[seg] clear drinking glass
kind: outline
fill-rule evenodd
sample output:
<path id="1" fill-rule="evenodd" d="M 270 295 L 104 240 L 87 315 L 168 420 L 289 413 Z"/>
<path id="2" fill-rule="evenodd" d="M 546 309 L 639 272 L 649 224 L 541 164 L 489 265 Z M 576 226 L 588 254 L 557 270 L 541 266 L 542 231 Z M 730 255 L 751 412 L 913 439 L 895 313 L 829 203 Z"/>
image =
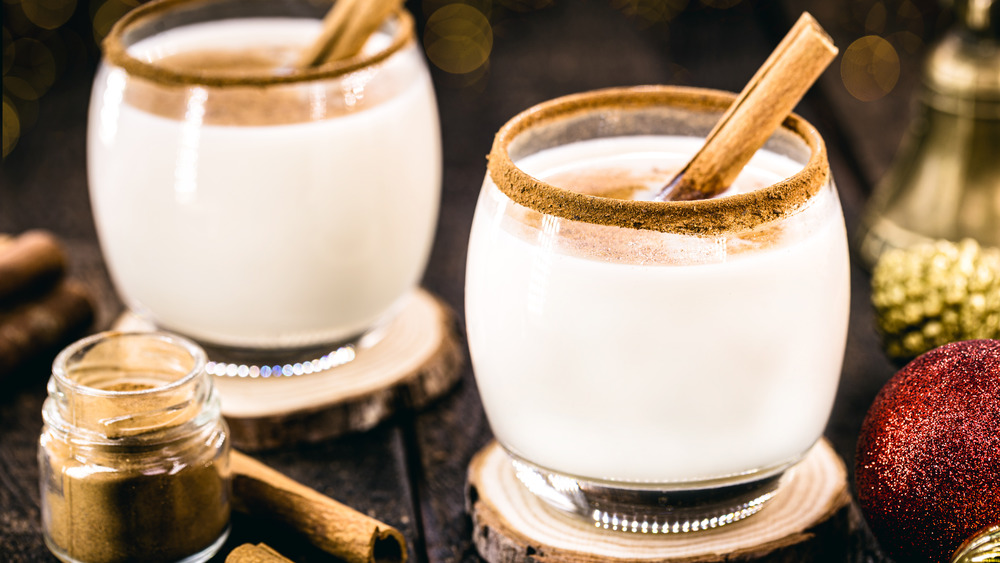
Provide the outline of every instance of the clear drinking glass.
<path id="1" fill-rule="evenodd" d="M 115 285 L 129 307 L 159 327 L 191 337 L 207 347 L 212 360 L 229 355 L 239 362 L 308 360 L 375 331 L 389 321 L 418 285 L 428 258 L 437 217 L 441 174 L 440 136 L 435 98 L 423 55 L 415 43 L 412 16 L 402 10 L 392 14 L 357 56 L 311 68 L 293 68 L 292 63 L 317 34 L 329 3 L 306 0 L 159 0 L 134 9 L 116 25 L 103 45 L 104 59 L 95 80 L 89 117 L 88 166 L 91 200 L 102 249 Z M 344 358 L 336 355 L 310 368 L 322 369 Z"/>
<path id="2" fill-rule="evenodd" d="M 733 97 L 722 92 L 664 87 L 643 87 L 585 93 L 545 102 L 514 117 L 497 133 L 471 231 L 466 280 L 467 331 L 478 388 L 493 432 L 510 456 L 521 483 L 551 506 L 592 519 L 597 527 L 652 533 L 670 533 L 714 528 L 753 515 L 775 494 L 782 474 L 800 460 L 822 435 L 838 385 L 846 339 L 849 305 L 848 253 L 843 218 L 821 137 L 812 126 L 794 114 L 755 156 L 730 191 L 710 200 L 668 203 L 648 201 L 694 153 Z"/>

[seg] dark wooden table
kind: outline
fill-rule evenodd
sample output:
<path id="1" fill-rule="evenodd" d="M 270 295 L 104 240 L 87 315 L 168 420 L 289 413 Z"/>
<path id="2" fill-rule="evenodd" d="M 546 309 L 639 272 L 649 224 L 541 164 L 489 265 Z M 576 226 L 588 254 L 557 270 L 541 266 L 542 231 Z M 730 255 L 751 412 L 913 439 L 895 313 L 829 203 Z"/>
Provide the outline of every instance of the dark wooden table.
<path id="1" fill-rule="evenodd" d="M 510 116 L 536 103 L 565 94 L 602 87 L 656 83 L 692 85 L 738 91 L 802 11 L 808 8 L 833 35 L 842 53 L 859 37 L 873 33 L 888 38 L 900 56 L 899 82 L 884 98 L 866 102 L 852 97 L 842 81 L 840 56 L 799 106 L 799 112 L 816 125 L 825 137 L 850 232 L 856 233 L 865 200 L 891 160 L 908 121 L 922 54 L 943 25 L 936 1 L 815 0 L 471 0 L 490 17 L 494 39 L 487 69 L 474 75 L 456 76 L 433 68 L 442 120 L 445 165 L 440 224 L 424 284 L 456 309 L 460 323 L 464 323 L 463 290 L 467 237 L 493 134 Z M 300 481 L 399 528 L 408 539 L 413 561 L 477 561 L 463 500 L 466 467 L 473 454 L 491 438 L 468 363 L 458 388 L 423 412 L 400 415 L 372 431 L 311 446 L 264 453 L 259 458 Z M 17 147 L 3 162 L 0 189 L 0 233 L 45 227 L 60 235 L 70 251 L 73 276 L 83 281 L 97 298 L 100 311 L 93 330 L 105 328 L 121 309 L 98 248 L 88 200 L 85 167 L 86 108 L 95 57 L 80 55 L 77 67 L 39 101 L 37 122 L 22 134 Z M 40 411 L 52 356 L 48 354 L 4 381 L 0 397 L 0 561 L 52 561 L 41 539 L 35 451 L 41 424 Z M 868 276 L 854 260 L 851 323 L 841 385 L 826 435 L 851 467 L 859 425 L 874 396 L 894 370 L 881 353 L 869 303 Z M 267 542 L 298 561 L 325 561 L 330 557 L 312 550 L 291 533 L 238 516 L 227 550 L 244 541 Z M 852 561 L 879 561 L 883 559 L 870 537 L 863 533 L 852 539 Z M 446 0 L 409 2 L 422 31 L 427 15 Z"/>

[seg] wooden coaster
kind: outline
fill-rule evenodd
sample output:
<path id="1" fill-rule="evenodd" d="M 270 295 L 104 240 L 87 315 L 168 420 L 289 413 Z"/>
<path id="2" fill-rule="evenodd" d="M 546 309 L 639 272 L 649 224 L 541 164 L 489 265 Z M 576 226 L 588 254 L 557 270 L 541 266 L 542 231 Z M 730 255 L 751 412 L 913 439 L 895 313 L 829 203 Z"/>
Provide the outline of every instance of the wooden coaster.
<path id="1" fill-rule="evenodd" d="M 450 307 L 422 288 L 387 328 L 384 338 L 370 348 L 359 349 L 352 361 L 322 372 L 289 377 L 251 378 L 218 376 L 213 379 L 221 397 L 222 412 L 229 424 L 234 446 L 252 451 L 323 440 L 347 433 L 368 430 L 400 410 L 421 408 L 450 389 L 459 379 L 463 356 Z M 113 324 L 116 330 L 152 330 L 150 323 L 130 312 L 126 312 Z"/>
<path id="2" fill-rule="evenodd" d="M 811 450 L 805 459 L 786 475 L 775 497 L 758 513 L 742 521 L 705 531 L 660 535 L 601 530 L 583 518 L 575 518 L 551 508 L 526 490 L 516 478 L 508 456 L 496 442 L 489 444 L 475 456 L 470 464 L 466 497 L 474 528 L 473 540 L 481 556 L 491 563 L 633 561 L 685 562 L 752 561 L 793 561 L 830 560 L 831 555 L 844 551 L 848 534 L 857 523 L 857 514 L 851 507 L 844 463 L 824 438 Z"/>

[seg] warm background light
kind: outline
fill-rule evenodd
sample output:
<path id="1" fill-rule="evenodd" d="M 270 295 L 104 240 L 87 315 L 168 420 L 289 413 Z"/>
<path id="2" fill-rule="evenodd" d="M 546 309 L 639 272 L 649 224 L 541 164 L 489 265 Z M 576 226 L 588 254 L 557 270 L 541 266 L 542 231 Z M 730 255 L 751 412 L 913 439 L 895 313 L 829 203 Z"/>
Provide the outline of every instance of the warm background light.
<path id="1" fill-rule="evenodd" d="M 96 56 L 96 45 L 90 37 L 81 38 L 72 22 L 82 12 L 77 0 L 3 0 L 3 158 L 12 152 L 23 135 L 34 126 L 40 111 L 40 101 L 67 76 L 86 80 L 92 71 L 92 62 Z"/>
<path id="2" fill-rule="evenodd" d="M 650 26 L 671 21 L 687 7 L 689 0 L 611 0 L 613 5 L 627 15 L 636 17 L 645 26 Z"/>
<path id="3" fill-rule="evenodd" d="M 29 1 L 22 1 L 22 8 L 26 17 L 37 26 L 41 28 L 51 30 L 56 29 L 65 24 L 74 13 L 76 6 L 76 0 L 33 0 Z"/>
<path id="4" fill-rule="evenodd" d="M 110 31 L 115 22 L 133 8 L 141 3 L 137 0 L 91 0 L 90 6 L 94 37 L 99 43 Z"/>
<path id="5" fill-rule="evenodd" d="M 44 96 L 62 83 L 88 82 L 100 53 L 97 46 L 120 17 L 146 0 L 1 0 L 3 9 L 3 154 L 5 158 L 34 125 Z M 423 24 L 420 29 L 429 63 L 441 71 L 441 86 L 464 88 L 471 94 L 484 91 L 490 77 L 490 60 L 495 47 L 521 20 L 554 8 L 559 0 L 408 0 L 407 6 Z M 895 88 L 901 72 L 899 55 L 918 56 L 943 22 L 931 21 L 912 0 L 838 0 L 838 8 L 825 16 L 839 19 L 840 28 L 851 34 L 846 41 L 839 37 L 842 53 L 840 71 L 844 87 L 851 96 L 866 102 L 880 99 Z M 602 0 L 629 19 L 635 27 L 665 37 L 677 16 L 686 10 L 723 10 L 764 0 Z M 683 84 L 688 72 L 672 61 L 669 53 L 664 53 L 671 82 Z"/>
<path id="6" fill-rule="evenodd" d="M 493 34 L 491 24 L 484 13 L 473 6 L 461 3 L 451 3 L 438 8 L 428 17 L 425 26 L 423 43 L 429 61 L 440 69 L 453 74 L 463 74 L 473 72 L 488 62 L 493 45 Z"/>
<path id="7" fill-rule="evenodd" d="M 887 40 L 875 35 L 867 35 L 856 40 L 845 50 L 841 63 L 841 74 L 843 82 L 848 91 L 856 98 L 863 101 L 872 101 L 880 98 L 892 91 L 898 80 L 900 71 L 900 62 L 896 50 Z"/>
<path id="8" fill-rule="evenodd" d="M 840 69 L 843 84 L 848 93 L 858 100 L 868 102 L 883 98 L 895 88 L 902 72 L 910 70 L 901 68 L 899 55 L 919 56 L 926 45 L 926 38 L 932 37 L 937 29 L 943 28 L 941 21 L 930 21 L 912 0 L 851 0 L 844 2 L 840 25 L 853 34 L 852 42 L 843 51 Z"/>

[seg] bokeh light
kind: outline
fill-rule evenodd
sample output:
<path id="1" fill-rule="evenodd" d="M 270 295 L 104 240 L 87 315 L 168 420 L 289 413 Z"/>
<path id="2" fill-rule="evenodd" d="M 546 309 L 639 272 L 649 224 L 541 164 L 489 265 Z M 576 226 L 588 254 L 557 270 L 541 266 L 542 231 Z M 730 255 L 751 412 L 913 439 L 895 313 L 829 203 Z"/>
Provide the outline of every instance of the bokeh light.
<path id="1" fill-rule="evenodd" d="M 91 0 L 91 7 L 93 30 L 95 39 L 99 44 L 107 35 L 113 26 L 121 17 L 140 4 L 139 0 Z"/>
<path id="2" fill-rule="evenodd" d="M 3 122 L 2 129 L 2 154 L 4 158 L 11 152 L 16 145 L 20 134 L 20 124 L 17 112 L 6 96 L 4 95 L 2 105 L 2 118 Z"/>
<path id="3" fill-rule="evenodd" d="M 877 100 L 892 91 L 898 81 L 900 70 L 900 61 L 895 48 L 885 39 L 876 35 L 867 35 L 856 40 L 845 50 L 841 63 L 841 76 L 845 87 L 852 96 L 863 101 Z"/>
<path id="4" fill-rule="evenodd" d="M 13 65 L 16 51 L 13 45 L 13 37 L 5 26 L 2 31 L 3 42 L 2 61 L 2 72 L 5 77 Z"/>
<path id="5" fill-rule="evenodd" d="M 919 6 L 911 0 L 845 0 L 843 9 L 838 11 L 838 25 L 846 32 L 858 37 L 876 35 L 886 40 L 899 53 L 910 55 L 919 55 L 925 46 L 925 38 L 934 35 L 933 30 L 939 22 L 935 22 L 933 6 L 923 3 Z M 947 14 L 949 10 L 945 10 L 940 13 Z"/>
<path id="6" fill-rule="evenodd" d="M 921 37 L 924 32 L 925 23 L 923 15 L 920 10 L 914 3 L 908 0 L 904 0 L 899 5 L 896 11 L 896 21 L 904 30 Z"/>
<path id="7" fill-rule="evenodd" d="M 900 31 L 889 35 L 887 39 L 890 43 L 896 45 L 909 55 L 914 55 L 920 52 L 924 46 L 924 42 L 922 38 L 916 34 L 908 31 Z"/>
<path id="8" fill-rule="evenodd" d="M 885 33 L 888 13 L 884 3 L 880 1 L 873 4 L 865 18 L 864 27 L 867 34 L 880 34 Z"/>
<path id="9" fill-rule="evenodd" d="M 427 56 L 431 63 L 446 72 L 454 74 L 467 74 L 481 68 L 487 63 L 493 47 L 493 34 L 491 25 L 486 15 L 478 9 L 470 5 L 462 3 L 454 3 L 442 6 L 434 11 L 426 21 L 424 33 L 424 45 Z"/>
<path id="10" fill-rule="evenodd" d="M 501 6 L 512 11 L 522 13 L 533 11 L 548 7 L 554 4 L 554 0 L 497 0 L 497 3 Z"/>
<path id="11" fill-rule="evenodd" d="M 3 14 L 3 153 L 4 160 L 28 131 L 35 125 L 43 108 L 42 98 L 67 76 L 77 79 L 90 76 L 96 46 L 89 37 L 89 30 L 81 35 L 81 25 L 87 25 L 88 20 L 78 17 L 84 15 L 88 5 L 77 0 L 2 0 Z"/>
<path id="12" fill-rule="evenodd" d="M 440 9 L 450 5 L 461 4 L 474 8 L 483 14 L 488 20 L 493 21 L 493 16 L 494 0 L 422 0 L 422 13 L 425 15 L 433 14 Z"/>
<path id="13" fill-rule="evenodd" d="M 637 18 L 645 27 L 666 23 L 672 20 L 686 8 L 689 0 L 612 0 L 613 6 L 628 16 Z"/>
<path id="14" fill-rule="evenodd" d="M 56 63 L 51 51 L 44 43 L 35 39 L 27 38 L 21 38 L 13 41 L 14 59 L 10 69 L 4 74 L 4 90 L 16 97 L 23 100 L 36 100 L 47 92 L 56 79 Z"/>
<path id="15" fill-rule="evenodd" d="M 703 5 L 713 8 L 720 9 L 728 9 L 734 7 L 739 4 L 742 0 L 700 0 Z"/>
<path id="16" fill-rule="evenodd" d="M 26 17 L 37 26 L 44 29 L 51 30 L 58 28 L 67 22 L 74 12 L 76 8 L 76 0 L 24 0 L 22 3 L 22 8 Z"/>

